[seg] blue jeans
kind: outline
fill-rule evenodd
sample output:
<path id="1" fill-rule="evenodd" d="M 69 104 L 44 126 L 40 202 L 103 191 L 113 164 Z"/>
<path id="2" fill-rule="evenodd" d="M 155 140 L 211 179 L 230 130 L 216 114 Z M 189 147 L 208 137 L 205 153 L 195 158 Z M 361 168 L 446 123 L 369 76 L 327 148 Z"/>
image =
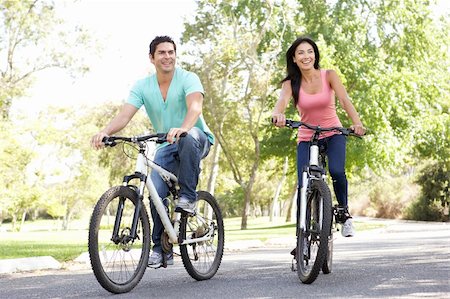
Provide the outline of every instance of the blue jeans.
<path id="1" fill-rule="evenodd" d="M 345 171 L 346 149 L 346 137 L 343 135 L 337 134 L 332 136 L 325 138 L 319 140 L 319 147 L 325 146 L 327 158 L 328 158 L 328 168 L 332 179 L 334 191 L 339 205 L 347 208 L 348 200 L 348 184 Z M 309 165 L 309 154 L 310 142 L 300 142 L 297 147 L 297 168 L 299 187 L 299 191 L 302 186 L 301 174 L 304 166 Z"/>
<path id="2" fill-rule="evenodd" d="M 205 133 L 194 126 L 188 133 L 188 135 L 180 139 L 178 143 L 171 144 L 158 150 L 155 155 L 154 162 L 177 176 L 179 181 L 180 191 L 179 196 L 194 202 L 197 198 L 196 189 L 200 172 L 200 161 L 208 155 L 211 145 Z M 154 224 L 152 233 L 153 251 L 162 253 L 161 244 L 161 238 L 164 228 L 160 218 L 152 201 L 150 199 L 150 210 Z M 151 175 L 151 179 L 160 197 L 164 199 L 169 195 L 169 189 L 167 185 L 156 171 L 152 171 Z M 162 202 L 167 206 L 169 203 L 167 199 Z"/>

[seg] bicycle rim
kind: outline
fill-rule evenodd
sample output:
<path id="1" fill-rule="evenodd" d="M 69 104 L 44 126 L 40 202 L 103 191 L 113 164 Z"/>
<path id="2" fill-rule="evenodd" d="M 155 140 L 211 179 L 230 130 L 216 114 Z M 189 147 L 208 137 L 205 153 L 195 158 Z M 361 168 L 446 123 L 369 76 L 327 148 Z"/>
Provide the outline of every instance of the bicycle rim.
<path id="1" fill-rule="evenodd" d="M 101 197 L 94 210 L 91 220 L 89 232 L 89 251 L 92 269 L 97 279 L 103 288 L 113 293 L 122 293 L 127 292 L 134 288 L 141 279 L 146 269 L 149 255 L 150 239 L 148 216 L 144 206 L 142 205 L 136 233 L 137 237 L 133 240 L 130 238 L 133 216 L 138 197 L 136 192 L 127 187 L 119 186 L 110 189 Z M 119 205 L 120 199 L 123 199 L 123 211 L 118 232 L 118 241 L 112 242 L 113 231 L 116 215 Z"/>
<path id="2" fill-rule="evenodd" d="M 325 261 L 328 251 L 328 239 L 331 221 L 331 195 L 329 189 L 323 181 L 314 181 L 311 185 L 311 189 L 309 193 L 306 214 L 306 226 L 305 230 L 299 229 L 297 239 L 297 271 L 299 279 L 304 283 L 309 284 L 315 281 Z"/>
<path id="3" fill-rule="evenodd" d="M 199 191 L 196 212 L 194 216 L 181 217 L 180 233 L 183 240 L 201 237 L 211 233 L 212 238 L 208 240 L 190 244 L 180 245 L 180 250 L 183 263 L 185 268 L 191 277 L 197 280 L 205 280 L 214 276 L 220 265 L 222 258 L 224 246 L 224 229 L 222 216 L 218 205 L 214 197 L 210 193 Z"/>

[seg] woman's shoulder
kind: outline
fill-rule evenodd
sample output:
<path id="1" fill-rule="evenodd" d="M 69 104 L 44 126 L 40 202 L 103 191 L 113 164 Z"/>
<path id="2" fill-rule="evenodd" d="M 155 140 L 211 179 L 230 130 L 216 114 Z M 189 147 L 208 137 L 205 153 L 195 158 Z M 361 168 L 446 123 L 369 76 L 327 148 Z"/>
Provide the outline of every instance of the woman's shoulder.
<path id="1" fill-rule="evenodd" d="M 330 75 L 335 75 L 336 73 L 337 72 L 333 69 L 321 69 L 321 73 L 323 73 L 327 75 L 327 76 Z"/>
<path id="2" fill-rule="evenodd" d="M 328 82 L 330 82 L 336 78 L 338 77 L 337 72 L 335 70 L 331 69 L 323 69 L 325 70 L 321 70 L 321 72 L 326 78 Z"/>

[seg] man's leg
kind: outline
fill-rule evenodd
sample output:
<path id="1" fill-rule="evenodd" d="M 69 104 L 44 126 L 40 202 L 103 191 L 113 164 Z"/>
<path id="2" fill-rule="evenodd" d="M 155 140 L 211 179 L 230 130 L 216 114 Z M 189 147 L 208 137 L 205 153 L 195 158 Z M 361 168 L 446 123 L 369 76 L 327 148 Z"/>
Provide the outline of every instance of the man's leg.
<path id="1" fill-rule="evenodd" d="M 188 212 L 192 207 L 183 206 L 185 202 L 188 206 L 196 201 L 197 197 L 196 189 L 200 172 L 200 161 L 209 154 L 210 144 L 206 134 L 198 128 L 194 127 L 189 131 L 187 136 L 180 138 L 178 145 L 178 152 L 180 164 L 178 176 L 180 188 L 180 201 L 178 207 Z"/>
<path id="2" fill-rule="evenodd" d="M 171 172 L 176 173 L 178 163 L 175 157 L 177 154 L 177 149 L 176 145 L 171 145 L 164 147 L 157 151 L 155 157 L 154 162 Z M 164 230 L 164 227 L 160 218 L 153 203 L 152 199 L 150 199 L 150 209 L 153 221 L 152 237 L 153 247 L 152 249 L 153 253 L 152 255 L 162 254 L 161 240 L 161 236 Z M 151 179 L 154 185 L 159 196 L 164 200 L 169 194 L 169 190 L 167 184 L 163 181 L 161 177 L 156 171 L 152 171 L 151 175 Z M 169 203 L 167 200 L 163 202 L 167 207 Z M 152 261 L 150 261 L 154 259 L 149 260 L 149 266 Z"/>

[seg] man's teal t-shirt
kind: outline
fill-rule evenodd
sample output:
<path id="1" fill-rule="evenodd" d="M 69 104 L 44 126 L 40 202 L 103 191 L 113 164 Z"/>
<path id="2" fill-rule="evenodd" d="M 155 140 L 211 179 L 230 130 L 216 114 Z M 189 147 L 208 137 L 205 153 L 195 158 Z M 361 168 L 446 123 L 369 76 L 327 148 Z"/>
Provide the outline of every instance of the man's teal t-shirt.
<path id="1" fill-rule="evenodd" d="M 186 96 L 194 92 L 199 92 L 204 93 L 203 87 L 198 76 L 193 73 L 180 68 L 176 68 L 167 93 L 166 101 L 164 101 L 157 81 L 156 74 L 147 77 L 136 82 L 130 92 L 127 103 L 131 104 L 138 109 L 143 105 L 150 120 L 157 133 L 166 133 L 172 128 L 180 128 L 185 118 L 187 111 Z M 206 133 L 211 144 L 214 144 L 214 137 L 204 120 L 202 114 L 194 125 Z"/>

